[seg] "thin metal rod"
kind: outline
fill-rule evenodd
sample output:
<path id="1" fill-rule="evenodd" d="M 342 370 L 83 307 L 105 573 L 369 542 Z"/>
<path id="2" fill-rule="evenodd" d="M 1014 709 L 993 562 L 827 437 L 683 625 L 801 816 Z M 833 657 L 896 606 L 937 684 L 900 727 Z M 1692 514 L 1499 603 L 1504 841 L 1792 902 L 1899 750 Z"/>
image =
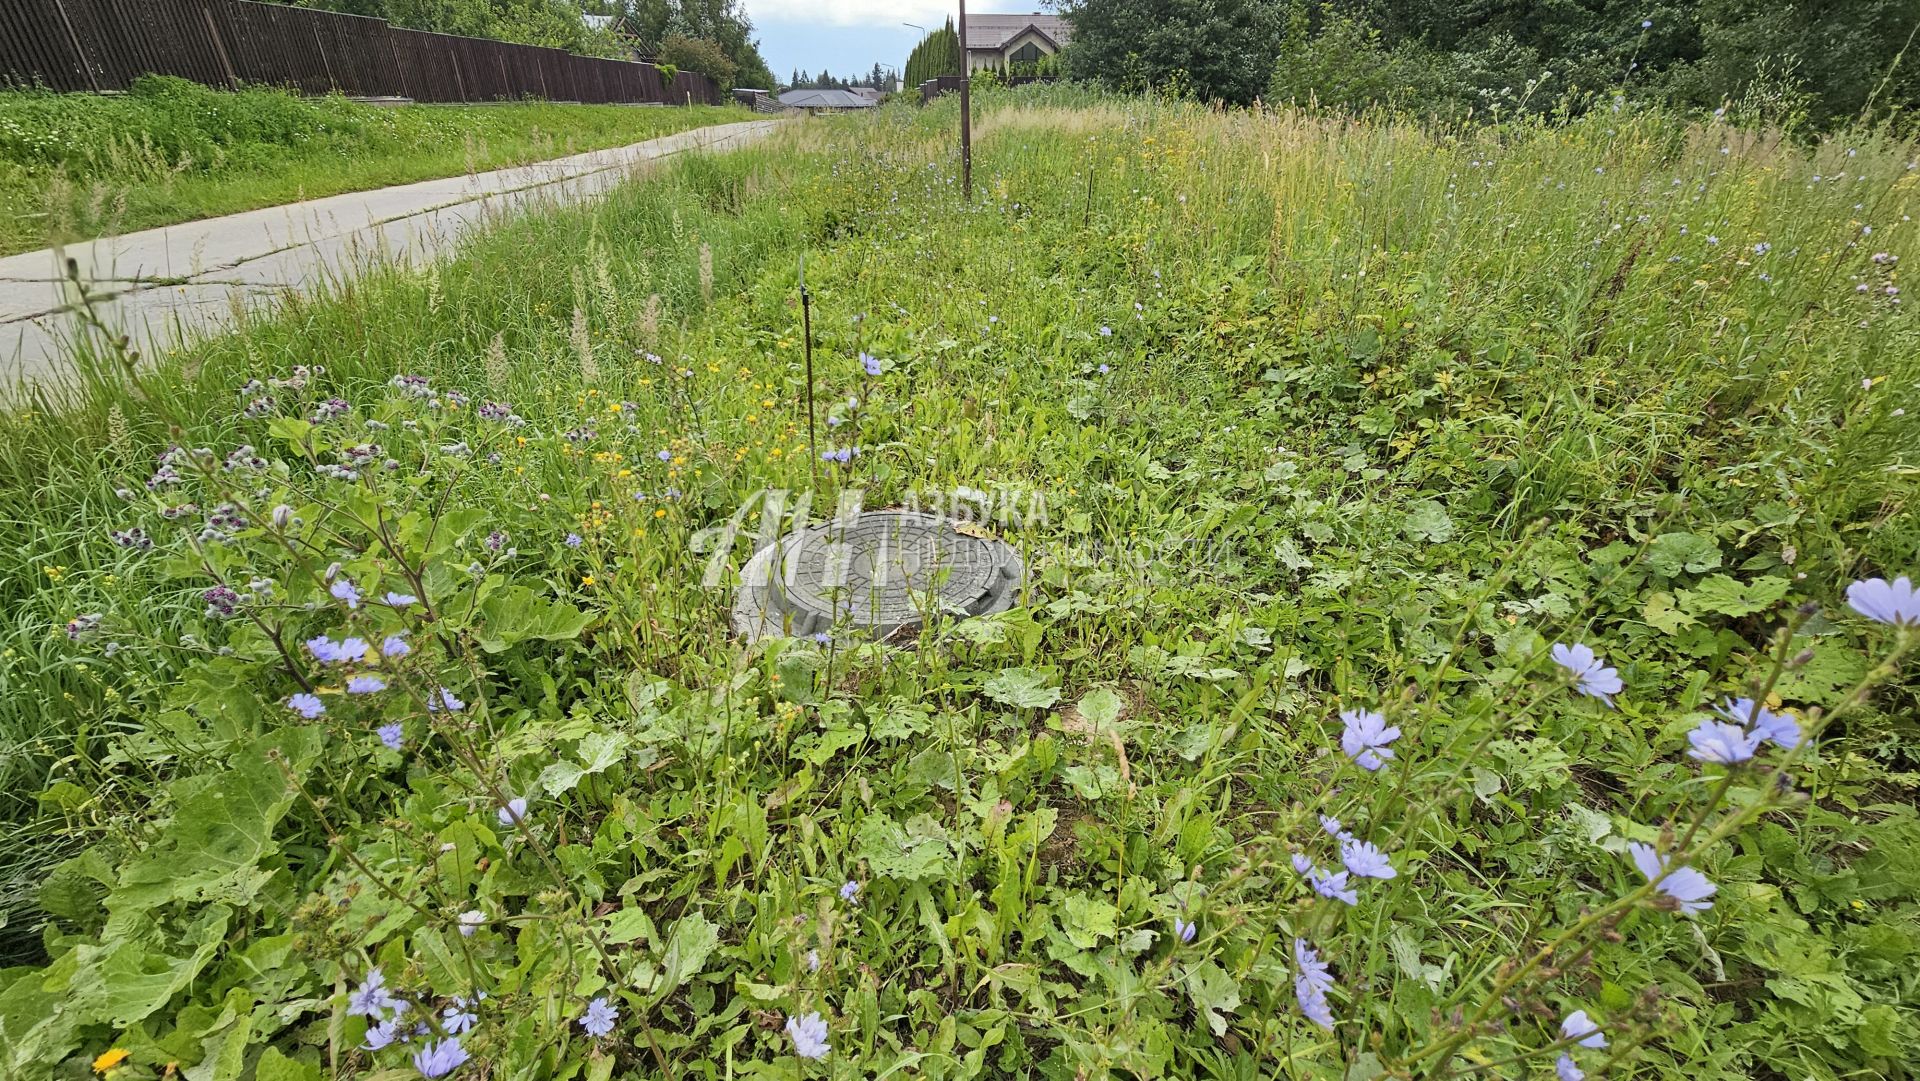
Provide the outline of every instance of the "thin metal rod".
<path id="1" fill-rule="evenodd" d="M 967 24 L 965 0 L 959 0 L 959 22 L 958 31 L 961 63 L 960 106 L 961 159 L 964 200 L 970 203 L 972 190 L 971 179 L 971 152 L 970 97 L 971 65 L 967 41 Z"/>
<path id="2" fill-rule="evenodd" d="M 799 272 L 799 293 L 803 316 L 803 344 L 805 363 L 805 397 L 808 425 L 808 446 L 810 470 L 813 486 L 817 490 L 819 485 L 818 476 L 819 459 L 816 443 L 815 395 L 810 313 L 810 293 L 805 283 L 804 254 L 800 257 Z"/>

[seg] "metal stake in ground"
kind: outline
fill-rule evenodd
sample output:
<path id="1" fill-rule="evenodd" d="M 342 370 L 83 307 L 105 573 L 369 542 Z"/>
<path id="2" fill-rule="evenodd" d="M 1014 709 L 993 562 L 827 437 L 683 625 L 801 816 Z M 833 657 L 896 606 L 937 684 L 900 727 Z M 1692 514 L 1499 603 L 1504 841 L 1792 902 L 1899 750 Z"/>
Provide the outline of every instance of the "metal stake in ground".
<path id="1" fill-rule="evenodd" d="M 964 201 L 971 202 L 971 161 L 970 94 L 971 67 L 967 43 L 967 24 L 965 0 L 959 0 L 959 19 L 958 32 L 962 67 L 960 89 L 960 110 L 961 158 Z"/>
<path id="2" fill-rule="evenodd" d="M 803 316 L 803 348 L 806 385 L 805 390 L 805 400 L 808 424 L 808 447 L 811 479 L 814 490 L 818 490 L 818 457 L 816 443 L 816 431 L 810 314 L 810 295 L 804 278 L 804 252 L 799 256 L 799 293 Z"/>

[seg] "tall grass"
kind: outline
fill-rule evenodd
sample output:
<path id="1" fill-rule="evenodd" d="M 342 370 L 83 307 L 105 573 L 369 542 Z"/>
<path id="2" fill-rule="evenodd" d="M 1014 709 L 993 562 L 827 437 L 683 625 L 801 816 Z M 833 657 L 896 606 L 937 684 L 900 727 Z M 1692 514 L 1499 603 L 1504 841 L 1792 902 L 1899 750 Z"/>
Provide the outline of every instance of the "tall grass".
<path id="1" fill-rule="evenodd" d="M 122 96 L 0 90 L 0 254 L 330 195 L 531 162 L 643 140 L 692 127 L 747 118 L 734 107 L 650 108 L 522 103 L 494 105 L 381 107 L 334 97 L 309 98 L 267 87 L 223 92 L 171 77 L 148 76 Z"/>
<path id="2" fill-rule="evenodd" d="M 144 829 L 155 784 L 197 766 L 155 750 L 153 733 L 261 722 L 253 689 L 223 689 L 193 566 L 112 548 L 125 486 L 171 444 L 231 449 L 241 384 L 315 364 L 328 394 L 371 402 L 396 372 L 513 404 L 535 435 L 447 485 L 458 501 L 510 524 L 535 581 L 604 619 L 591 651 L 501 659 L 493 690 L 525 719 L 543 763 L 564 724 L 631 721 L 622 689 L 663 678 L 689 690 L 691 724 L 734 724 L 733 690 L 820 714 L 714 741 L 632 790 L 663 859 L 631 888 L 654 904 L 724 913 L 738 986 L 788 978 L 777 928 L 808 922 L 812 879 L 855 875 L 853 818 L 934 813 L 977 856 L 999 805 L 1060 816 L 1059 835 L 1022 858 L 1026 904 L 981 911 L 981 887 L 960 872 L 859 930 L 863 988 L 847 998 L 929 1047 L 943 1018 L 1015 1005 L 1028 1064 L 1265 1077 L 1299 1051 L 1262 979 L 1272 930 L 1300 915 L 1266 865 L 1297 841 L 1283 827 L 1328 797 L 1324 750 L 1336 710 L 1416 689 L 1436 728 L 1473 733 L 1531 685 L 1516 657 L 1540 634 L 1604 635 L 1630 686 L 1621 715 L 1528 705 L 1472 762 L 1440 762 L 1464 787 L 1405 839 L 1432 910 L 1394 947 L 1379 924 L 1343 957 L 1355 1013 L 1369 1009 L 1391 1055 L 1430 1037 L 1427 967 L 1478 989 L 1599 880 L 1589 829 L 1655 821 L 1699 787 L 1675 766 L 1680 720 L 1767 663 L 1768 607 L 1689 608 L 1715 573 L 1780 580 L 1828 612 L 1798 627 L 1814 658 L 1768 685 L 1801 710 L 1835 706 L 1866 668 L 1838 592 L 1853 577 L 1915 568 L 1920 348 L 1897 268 L 1912 256 L 1913 146 L 1857 134 L 1805 149 L 1759 134 L 1632 109 L 1576 121 L 1438 130 L 1390 118 L 1235 112 L 1049 92 L 986 97 L 976 156 L 977 204 L 961 205 L 949 141 L 955 104 L 798 126 L 763 146 L 682 161 L 594 206 L 513 222 L 430 274 L 378 274 L 162 363 L 149 375 L 46 390 L 33 410 L 0 419 L 0 680 L 10 867 L 25 881 L 74 841 Z M 1666 984 L 1686 1037 L 1647 1037 L 1651 1069 L 1717 1076 L 1886 1070 L 1901 1059 L 1864 1034 L 1808 1051 L 1811 1033 L 1852 1030 L 1822 1003 L 1756 990 L 1780 974 L 1779 952 L 1860 946 L 1874 958 L 1822 970 L 1861 1005 L 1911 1008 L 1884 960 L 1913 928 L 1914 887 L 1875 878 L 1879 912 L 1813 886 L 1855 861 L 1867 876 L 1912 854 L 1913 684 L 1896 680 L 1847 717 L 1805 771 L 1818 803 L 1769 820 L 1765 851 L 1715 857 L 1727 920 L 1699 933 L 1668 922 L 1592 954 L 1608 986 Z M 1044 492 L 1048 514 L 1004 531 L 1029 552 L 1035 593 L 999 630 L 922 643 L 899 664 L 853 655 L 805 692 L 758 683 L 775 662 L 727 640 L 725 591 L 700 589 L 690 538 L 763 488 L 809 484 L 794 287 L 804 252 L 826 401 L 861 400 L 852 428 L 869 507 L 958 486 Z M 1157 968 L 1120 979 L 1044 935 L 1048 909 L 1131 892 L 1198 900 L 1244 1002 L 1228 1041 L 1175 1017 L 1197 979 Z M 849 710 L 895 700 L 929 707 L 947 732 L 850 746 L 782 832 L 807 868 L 709 866 L 735 808 L 780 807 L 798 767 L 786 748 Z M 979 692 L 1005 666 L 1071 692 L 1116 683 L 1129 695 L 1118 755 L 1075 739 L 1075 715 L 987 707 Z M 128 642 L 108 664 L 65 643 L 67 619 L 110 610 Z M 569 797 L 586 837 L 634 809 L 624 791 Z M 348 809 L 371 837 L 408 796 Z M 1692 934 L 1710 934 L 1725 974 L 1703 983 Z M 1071 763 L 1063 781 L 1032 761 L 1042 740 Z M 1327 1052 L 1349 1066 L 1373 1051 L 1356 1039 Z M 670 485 L 686 490 L 671 506 L 631 498 Z M 554 435 L 594 428 L 591 455 Z M 885 377 L 863 375 L 861 351 L 887 358 Z"/>

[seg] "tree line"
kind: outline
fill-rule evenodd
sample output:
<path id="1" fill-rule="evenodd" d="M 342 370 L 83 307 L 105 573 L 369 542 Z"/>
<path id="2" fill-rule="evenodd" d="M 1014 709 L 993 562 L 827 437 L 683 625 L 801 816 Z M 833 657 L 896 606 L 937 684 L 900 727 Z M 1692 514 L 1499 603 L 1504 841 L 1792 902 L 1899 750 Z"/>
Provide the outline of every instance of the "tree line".
<path id="1" fill-rule="evenodd" d="M 1074 29 L 1064 61 L 1070 75 L 1118 88 L 1170 90 L 1238 105 L 1260 99 L 1352 107 L 1383 103 L 1425 113 L 1468 114 L 1565 109 L 1623 94 L 1685 108 L 1714 109 L 1728 104 L 1753 106 L 1776 122 L 1829 126 L 1858 118 L 1899 117 L 1920 104 L 1919 56 L 1905 55 L 1920 29 L 1920 0 L 1588 0 L 1578 3 L 1520 3 L 1479 0 L 1359 0 L 1314 4 L 1302 0 L 1064 0 L 1060 8 Z"/>

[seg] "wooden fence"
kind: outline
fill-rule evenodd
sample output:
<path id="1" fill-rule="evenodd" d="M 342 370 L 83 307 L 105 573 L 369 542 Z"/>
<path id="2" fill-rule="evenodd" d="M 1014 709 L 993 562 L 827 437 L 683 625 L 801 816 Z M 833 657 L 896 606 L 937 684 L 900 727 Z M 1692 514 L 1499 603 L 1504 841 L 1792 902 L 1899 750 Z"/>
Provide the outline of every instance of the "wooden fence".
<path id="1" fill-rule="evenodd" d="M 0 83 L 42 86 L 59 91 L 118 91 L 147 73 L 174 75 L 212 86 L 276 85 L 311 94 L 334 92 L 363 97 L 402 97 L 424 102 L 471 102 L 528 98 L 594 103 L 720 104 L 724 97 L 712 79 L 698 72 L 679 72 L 669 83 L 652 64 L 581 56 L 561 50 L 404 29 L 380 19 L 243 0 L 0 0 Z"/>

